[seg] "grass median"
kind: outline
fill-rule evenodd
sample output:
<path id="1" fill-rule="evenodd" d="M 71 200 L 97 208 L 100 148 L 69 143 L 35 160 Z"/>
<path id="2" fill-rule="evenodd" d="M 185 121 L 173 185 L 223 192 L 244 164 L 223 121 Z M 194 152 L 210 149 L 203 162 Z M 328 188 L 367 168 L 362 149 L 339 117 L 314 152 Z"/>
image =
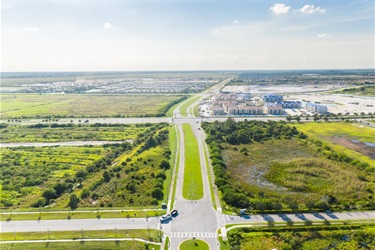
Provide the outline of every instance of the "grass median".
<path id="1" fill-rule="evenodd" d="M 197 101 L 201 98 L 203 97 L 199 96 L 196 96 L 194 97 L 193 97 L 189 99 L 180 106 L 180 112 L 182 116 L 187 116 L 188 109 L 193 103 Z"/>
<path id="2" fill-rule="evenodd" d="M 185 145 L 185 166 L 184 173 L 183 194 L 183 198 L 191 200 L 198 200 L 203 198 L 203 187 L 201 170 L 198 143 L 193 133 L 191 126 L 185 123 L 183 126 Z"/>

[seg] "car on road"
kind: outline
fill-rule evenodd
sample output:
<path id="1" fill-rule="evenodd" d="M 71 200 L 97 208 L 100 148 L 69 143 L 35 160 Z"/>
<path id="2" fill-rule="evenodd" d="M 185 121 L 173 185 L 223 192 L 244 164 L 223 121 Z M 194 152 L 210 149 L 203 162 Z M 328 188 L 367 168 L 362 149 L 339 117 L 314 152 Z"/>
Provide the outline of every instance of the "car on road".
<path id="1" fill-rule="evenodd" d="M 160 220 L 161 223 L 165 222 L 169 222 L 167 221 L 172 220 L 172 216 L 169 214 L 165 215 L 163 215 Z"/>
<path id="2" fill-rule="evenodd" d="M 178 210 L 174 209 L 175 210 L 172 210 L 170 214 L 171 214 L 172 217 L 174 217 L 178 215 Z"/>

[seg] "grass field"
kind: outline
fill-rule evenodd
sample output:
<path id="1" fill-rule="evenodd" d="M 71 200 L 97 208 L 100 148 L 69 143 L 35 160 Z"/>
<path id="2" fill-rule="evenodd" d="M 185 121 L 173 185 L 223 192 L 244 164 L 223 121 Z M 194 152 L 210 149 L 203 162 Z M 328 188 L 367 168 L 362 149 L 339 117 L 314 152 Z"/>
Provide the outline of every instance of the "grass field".
<path id="1" fill-rule="evenodd" d="M 239 208 L 246 208 L 260 212 L 269 211 L 302 211 L 313 210 L 323 211 L 329 209 L 344 210 L 359 209 L 371 209 L 375 207 L 373 200 L 373 194 L 375 190 L 374 167 L 363 161 L 364 154 L 360 154 L 363 158 L 351 156 L 338 149 L 321 142 L 317 137 L 330 135 L 336 139 L 338 135 L 358 141 L 373 142 L 373 130 L 363 127 L 349 127 L 353 125 L 345 123 L 332 123 L 329 128 L 335 131 L 330 133 L 327 126 L 326 131 L 320 131 L 320 124 L 306 124 L 305 129 L 309 127 L 317 136 L 301 133 L 293 124 L 288 125 L 284 122 L 261 122 L 251 121 L 237 122 L 230 119 L 222 123 L 202 123 L 202 127 L 207 131 L 208 135 L 207 141 L 211 149 L 211 157 L 215 174 L 215 183 L 220 190 L 222 199 L 227 204 L 222 206 L 233 211 Z M 351 151 L 348 147 L 344 150 Z"/>
<path id="2" fill-rule="evenodd" d="M 0 129 L 0 142 L 6 143 L 13 142 L 48 142 L 71 141 L 116 141 L 135 140 L 138 134 L 144 132 L 147 128 L 144 126 L 128 125 L 108 126 L 104 125 L 98 126 L 84 124 L 80 125 L 69 124 L 72 126 L 66 127 L 48 127 L 38 128 L 21 125 L 8 125 L 7 127 Z"/>
<path id="3" fill-rule="evenodd" d="M 208 250 L 210 249 L 208 244 L 205 242 L 201 240 L 195 239 L 191 239 L 193 240 L 187 240 L 180 244 L 179 250 Z"/>
<path id="4" fill-rule="evenodd" d="M 375 96 L 375 86 L 371 85 L 366 86 L 367 85 L 362 86 L 353 88 L 346 88 L 342 90 L 338 91 L 333 92 L 335 93 L 344 94 L 356 95 L 365 96 Z"/>
<path id="5" fill-rule="evenodd" d="M 353 158 L 363 161 L 374 167 L 375 167 L 375 147 L 364 144 L 367 143 L 375 144 L 375 128 L 367 127 L 357 123 L 336 122 L 328 123 L 306 123 L 292 124 L 299 130 L 305 133 L 310 137 L 319 139 L 338 152 L 342 152 Z"/>
<path id="6" fill-rule="evenodd" d="M 375 248 L 375 226 L 360 226 L 352 228 L 349 226 L 340 226 L 336 227 L 328 226 L 319 228 L 307 227 L 295 227 L 271 229 L 266 229 L 262 232 L 257 232 L 256 228 L 235 229 L 230 231 L 228 237 L 228 242 L 232 247 L 236 247 L 239 249 L 252 249 L 256 250 L 267 249 L 308 249 L 312 250 L 325 249 L 371 249 Z"/>
<path id="7" fill-rule="evenodd" d="M 136 238 L 148 240 L 155 242 L 159 242 L 160 240 L 161 231 L 152 229 L 114 229 L 112 230 L 103 230 L 81 231 L 61 231 L 39 232 L 33 232 L 1 233 L 1 241 L 9 241 L 34 240 L 38 240 L 49 239 L 53 240 L 64 239 L 82 239 L 99 238 L 103 239 L 108 238 Z"/>
<path id="8" fill-rule="evenodd" d="M 203 198 L 203 187 L 202 178 L 198 145 L 197 141 L 193 133 L 191 126 L 188 124 L 184 124 L 183 126 L 185 145 L 185 166 L 184 173 L 183 194 L 184 198 L 191 200 L 198 200 Z"/>
<path id="9" fill-rule="evenodd" d="M 1 244 L 1 249 L 4 250 L 24 249 L 33 250 L 48 249 L 57 250 L 67 249 L 90 250 L 99 250 L 108 249 L 106 250 L 115 249 L 126 249 L 139 250 L 150 249 L 159 250 L 161 245 L 146 244 L 141 242 L 135 241 L 113 241 L 91 242 L 84 242 L 79 240 L 75 242 L 65 243 L 60 242 L 48 243 L 33 243 Z"/>
<path id="10" fill-rule="evenodd" d="M 174 95 L 87 95 L 65 94 L 1 94 L 1 115 L 2 119 L 20 118 L 25 117 L 49 117 L 53 116 L 58 117 L 104 117 L 109 116 L 114 117 L 155 116 L 169 103 L 180 98 L 182 96 Z"/>
<path id="11" fill-rule="evenodd" d="M 129 210 L 122 208 L 117 208 L 118 211 L 99 210 L 95 211 L 80 211 L 82 212 L 74 211 L 65 211 L 53 212 L 53 207 L 50 212 L 45 212 L 48 208 L 46 209 L 41 209 L 41 212 L 35 212 L 40 209 L 36 209 L 31 213 L 15 213 L 9 214 L 5 214 L 0 217 L 1 221 L 20 220 L 63 220 L 86 219 L 94 219 L 117 218 L 142 218 L 159 216 L 165 214 L 165 210 L 149 210 L 145 211 L 139 210 Z M 7 210 L 8 213 L 11 212 Z"/>
<path id="12" fill-rule="evenodd" d="M 167 200 L 169 183 L 164 183 L 168 176 L 170 181 L 171 170 L 169 166 L 160 167 L 162 160 L 169 162 L 170 153 L 168 139 L 168 130 L 165 124 L 153 124 L 138 131 L 134 145 L 128 143 L 118 145 L 104 146 L 60 147 L 33 147 L 1 148 L 0 153 L 1 166 L 0 171 L 3 177 L 0 188 L 2 189 L 0 202 L 2 207 L 22 208 L 43 206 L 47 205 L 55 209 L 66 209 L 70 198 L 74 194 L 79 198 L 79 207 L 148 207 L 157 206 L 159 202 Z"/>

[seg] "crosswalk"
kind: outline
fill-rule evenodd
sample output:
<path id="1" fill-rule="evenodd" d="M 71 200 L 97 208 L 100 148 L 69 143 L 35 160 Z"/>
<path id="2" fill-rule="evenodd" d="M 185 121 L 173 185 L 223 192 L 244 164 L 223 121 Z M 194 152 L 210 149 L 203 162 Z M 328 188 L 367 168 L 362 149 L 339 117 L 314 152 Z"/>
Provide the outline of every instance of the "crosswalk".
<path id="1" fill-rule="evenodd" d="M 182 237 L 187 238 L 185 237 L 193 238 L 191 237 L 200 238 L 217 238 L 217 234 L 216 233 L 204 232 L 172 232 L 171 234 L 170 232 L 170 237 Z"/>
<path id="2" fill-rule="evenodd" d="M 224 226 L 225 226 L 226 222 L 225 224 L 225 218 L 224 213 L 223 215 L 221 209 L 218 209 L 217 211 L 217 215 L 218 227 L 220 228 Z"/>

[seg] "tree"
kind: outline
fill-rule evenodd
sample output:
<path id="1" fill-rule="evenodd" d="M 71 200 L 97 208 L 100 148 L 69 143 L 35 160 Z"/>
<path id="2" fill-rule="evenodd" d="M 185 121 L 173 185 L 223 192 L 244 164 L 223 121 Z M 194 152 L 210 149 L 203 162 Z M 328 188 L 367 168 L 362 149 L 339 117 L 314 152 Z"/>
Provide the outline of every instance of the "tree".
<path id="1" fill-rule="evenodd" d="M 59 183 L 55 184 L 53 188 L 55 189 L 57 197 L 58 196 L 59 196 L 67 189 L 67 185 L 64 183 Z"/>
<path id="2" fill-rule="evenodd" d="M 295 119 L 297 122 L 300 122 L 301 118 L 300 116 L 296 116 Z"/>
<path id="3" fill-rule="evenodd" d="M 158 201 L 155 197 L 151 202 L 151 205 L 156 206 L 160 203 Z"/>
<path id="4" fill-rule="evenodd" d="M 87 171 L 83 169 L 79 169 L 76 173 L 75 176 L 76 178 L 80 178 L 85 179 L 88 173 Z"/>
<path id="5" fill-rule="evenodd" d="M 82 191 L 81 196 L 80 194 L 81 199 L 84 199 L 90 196 L 90 193 L 88 189 L 84 188 Z"/>
<path id="6" fill-rule="evenodd" d="M 286 119 L 289 123 L 292 119 L 292 118 L 290 115 L 286 117 Z"/>
<path id="7" fill-rule="evenodd" d="M 152 192 L 152 197 L 158 200 L 162 200 L 164 196 L 163 190 L 159 188 L 154 188 Z"/>
<path id="8" fill-rule="evenodd" d="M 103 178 L 105 182 L 109 182 L 111 178 L 110 173 L 109 175 L 108 171 L 104 171 L 103 174 Z"/>
<path id="9" fill-rule="evenodd" d="M 72 183 L 68 183 L 66 187 L 69 192 L 71 192 L 73 189 L 73 184 Z"/>
<path id="10" fill-rule="evenodd" d="M 54 199 L 57 198 L 56 191 L 55 189 L 49 188 L 45 190 L 42 195 L 46 200 L 47 205 L 48 204 L 50 199 Z"/>
<path id="11" fill-rule="evenodd" d="M 166 170 L 170 169 L 171 166 L 170 165 L 169 161 L 168 161 L 164 159 L 160 161 L 162 162 L 159 163 L 159 167 L 162 169 Z"/>
<path id="12" fill-rule="evenodd" d="M 78 207 L 79 199 L 76 194 L 71 194 L 70 197 L 68 205 L 72 210 L 76 209 Z"/>

